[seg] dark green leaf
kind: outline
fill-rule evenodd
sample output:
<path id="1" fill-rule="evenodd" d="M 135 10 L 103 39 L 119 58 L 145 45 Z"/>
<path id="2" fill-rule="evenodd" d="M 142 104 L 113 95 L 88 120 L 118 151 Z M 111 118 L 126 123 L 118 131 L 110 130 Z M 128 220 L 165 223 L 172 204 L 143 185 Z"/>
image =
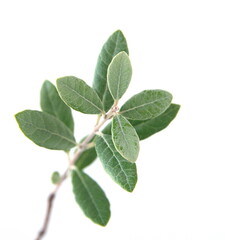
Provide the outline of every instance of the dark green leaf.
<path id="1" fill-rule="evenodd" d="M 100 225 L 104 226 L 108 223 L 110 216 L 110 204 L 105 194 L 98 184 L 91 178 L 86 174 L 80 170 L 76 170 L 72 172 L 72 178 L 73 190 L 77 202 L 83 211 L 85 215 L 89 218 L 94 222 Z"/>
<path id="2" fill-rule="evenodd" d="M 63 123 L 55 117 L 47 113 L 38 111 L 28 110 L 24 111 L 16 114 L 15 116 L 20 128 L 25 135 L 31 140 L 38 145 L 50 149 L 59 150 L 63 150 L 67 151 L 75 146 L 75 140 L 72 131 Z"/>
<path id="3" fill-rule="evenodd" d="M 125 159 L 119 154 L 115 148 L 110 135 L 104 135 L 100 136 L 96 136 L 96 148 L 97 154 L 101 161 L 106 172 L 111 176 L 113 180 L 121 186 L 121 187 L 130 192 L 132 192 L 136 184 L 137 180 L 137 175 L 136 164 L 130 162 Z"/>
<path id="4" fill-rule="evenodd" d="M 83 169 L 88 166 L 96 159 L 97 155 L 95 148 L 96 147 L 92 147 L 92 148 L 87 149 L 83 152 L 81 154 L 77 161 L 76 160 L 75 164 L 79 169 Z"/>
<path id="5" fill-rule="evenodd" d="M 112 123 L 112 139 L 115 147 L 118 152 L 126 159 L 131 162 L 135 162 L 137 159 L 139 152 L 139 139 L 137 134 L 134 128 L 127 119 L 120 115 L 118 115 L 113 118 Z"/>
<path id="6" fill-rule="evenodd" d="M 57 172 L 53 172 L 51 178 L 52 183 L 54 184 L 58 184 L 59 183 L 61 178 L 59 172 L 55 171 Z"/>
<path id="7" fill-rule="evenodd" d="M 103 46 L 103 47 L 98 58 L 97 66 L 96 67 L 94 80 L 93 84 L 93 88 L 95 89 L 98 94 L 98 95 L 103 103 L 104 109 L 107 112 L 113 104 L 114 101 L 108 89 L 107 82 L 107 71 L 108 67 L 112 60 L 115 55 L 122 51 L 125 51 L 128 55 L 128 49 L 126 40 L 123 34 L 120 30 L 118 30 L 112 34 Z"/>
<path id="8" fill-rule="evenodd" d="M 78 78 L 71 76 L 67 76 L 69 77 L 64 77 L 57 79 L 57 87 L 60 95 L 64 102 L 69 106 L 74 109 L 83 113 L 90 114 L 97 114 L 102 113 L 103 109 L 103 106 L 101 101 L 96 92 L 82 80 Z"/>
<path id="9" fill-rule="evenodd" d="M 180 105 L 175 104 L 171 104 L 169 108 L 167 110 L 157 117 L 152 119 L 146 120 L 140 121 L 142 120 L 129 120 L 129 121 L 135 129 L 138 135 L 140 140 L 143 140 L 160 131 L 166 128 L 170 123 L 176 116 L 180 108 Z M 111 122 L 101 131 L 105 134 L 107 134 L 111 135 L 111 130 L 112 124 Z"/>
<path id="10" fill-rule="evenodd" d="M 43 111 L 48 113 L 56 117 L 66 124 L 71 130 L 73 133 L 74 129 L 74 124 L 72 115 L 71 110 L 61 99 L 56 89 L 56 88 L 50 81 L 46 80 L 43 84 L 41 90 L 41 95 L 40 102 L 41 108 Z"/>
<path id="11" fill-rule="evenodd" d="M 170 105 L 172 100 L 172 95 L 168 92 L 161 90 L 145 90 L 135 95 L 131 98 L 122 106 L 120 110 L 122 115 L 127 118 L 129 119 L 136 120 L 145 120 L 157 117 L 158 116 L 164 112 Z"/>
<path id="12" fill-rule="evenodd" d="M 149 120 L 142 121 L 130 120 L 131 123 L 134 127 L 140 139 L 141 140 L 145 139 L 158 132 L 166 128 L 170 123 L 176 116 L 180 108 L 180 105 L 175 104 L 171 104 L 169 108 L 163 113 L 157 117 Z"/>
<path id="13" fill-rule="evenodd" d="M 107 79 L 108 83 L 108 87 L 110 91 L 111 94 L 115 100 L 119 100 L 123 95 L 127 89 L 131 80 L 132 73 L 132 69 L 129 57 L 125 51 L 118 53 L 112 60 L 108 68 Z"/>

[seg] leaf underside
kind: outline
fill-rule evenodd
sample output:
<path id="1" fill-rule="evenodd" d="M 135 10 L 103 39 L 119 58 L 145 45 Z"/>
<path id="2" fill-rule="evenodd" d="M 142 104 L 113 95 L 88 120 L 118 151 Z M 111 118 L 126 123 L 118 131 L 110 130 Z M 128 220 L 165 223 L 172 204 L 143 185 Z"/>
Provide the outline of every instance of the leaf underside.
<path id="1" fill-rule="evenodd" d="M 64 77 L 57 79 L 57 87 L 60 95 L 63 100 L 67 105 L 76 110 L 83 113 L 90 114 L 99 114 L 103 112 L 103 105 L 96 92 L 82 80 L 73 76 L 66 76 L 68 77 Z"/>
<path id="2" fill-rule="evenodd" d="M 41 90 L 40 99 L 40 103 L 42 111 L 50 114 L 56 117 L 60 120 L 67 126 L 71 129 L 72 133 L 74 130 L 74 124 L 73 117 L 71 111 L 71 109 L 63 102 L 58 93 L 56 88 L 50 81 L 46 80 L 43 84 Z"/>
<path id="3" fill-rule="evenodd" d="M 93 179 L 83 172 L 79 170 L 74 170 L 72 173 L 72 182 L 74 195 L 77 202 L 83 211 L 85 215 L 89 218 L 94 222 L 100 225 L 104 226 L 108 223 L 110 216 L 110 204 L 104 192 L 100 187 Z"/>
<path id="4" fill-rule="evenodd" d="M 97 136 L 96 139 L 96 148 L 97 154 L 102 163 L 104 168 L 108 174 L 112 177 L 112 179 L 128 192 L 132 192 L 135 187 L 137 180 L 137 175 L 136 164 L 128 161 L 119 154 L 115 148 L 112 139 L 110 135 L 103 135 L 101 136 Z"/>
<path id="5" fill-rule="evenodd" d="M 112 123 L 112 139 L 115 147 L 118 152 L 126 159 L 131 162 L 135 162 L 137 159 L 139 151 L 139 139 L 137 134 L 134 128 L 127 119 L 120 115 L 118 115 L 113 118 Z"/>
<path id="6" fill-rule="evenodd" d="M 98 59 L 95 71 L 95 74 L 93 83 L 93 87 L 97 93 L 101 100 L 103 104 L 105 112 L 107 112 L 113 104 L 114 101 L 109 91 L 107 84 L 107 71 L 108 67 L 112 60 L 115 55 L 122 51 L 125 51 L 128 55 L 128 48 L 126 40 L 123 34 L 120 30 L 118 30 L 111 35 L 103 46 L 99 56 Z"/>
<path id="7" fill-rule="evenodd" d="M 108 87 L 110 91 L 111 94 L 115 100 L 119 100 L 123 95 L 127 89 L 130 83 L 132 74 L 132 69 L 129 57 L 125 51 L 118 53 L 112 60 L 108 68 L 107 77 Z"/>
<path id="8" fill-rule="evenodd" d="M 158 116 L 164 112 L 170 105 L 172 100 L 172 95 L 168 92 L 161 90 L 145 90 L 135 95 L 131 98 L 121 107 L 120 111 L 123 116 L 129 119 L 136 120 L 145 120 L 157 117 Z"/>
<path id="9" fill-rule="evenodd" d="M 152 119 L 146 120 L 129 120 L 129 121 L 135 129 L 137 133 L 140 140 L 143 140 L 161 131 L 167 127 L 173 120 L 176 116 L 180 108 L 180 105 L 175 104 L 171 104 L 169 108 L 167 110 L 157 117 Z M 112 122 L 111 122 L 101 131 L 105 134 L 111 135 L 111 132 Z"/>
<path id="10" fill-rule="evenodd" d="M 49 149 L 58 150 L 63 150 L 67 151 L 75 146 L 75 140 L 72 132 L 65 124 L 55 117 L 47 113 L 38 111 L 30 110 L 26 110 L 15 115 L 15 116 L 21 130 L 28 138 L 38 145 Z"/>

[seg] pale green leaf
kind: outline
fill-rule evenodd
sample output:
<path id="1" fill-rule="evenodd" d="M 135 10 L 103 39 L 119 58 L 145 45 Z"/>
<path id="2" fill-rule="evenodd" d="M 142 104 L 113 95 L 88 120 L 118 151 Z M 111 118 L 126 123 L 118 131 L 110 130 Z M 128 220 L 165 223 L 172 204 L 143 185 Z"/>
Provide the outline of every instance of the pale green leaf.
<path id="1" fill-rule="evenodd" d="M 121 186 L 121 187 L 130 192 L 132 192 L 136 184 L 137 180 L 137 175 L 136 164 L 128 161 L 120 155 L 116 149 L 115 148 L 112 139 L 110 135 L 103 135 L 101 136 L 97 136 L 96 139 L 96 148 L 97 154 L 101 161 L 106 172 L 111 176 L 113 180 Z"/>
<path id="2" fill-rule="evenodd" d="M 172 100 L 172 95 L 168 92 L 161 90 L 145 90 L 135 95 L 131 98 L 121 107 L 120 112 L 123 116 L 129 119 L 136 120 L 145 120 L 157 117 L 158 116 L 164 112 L 170 105 Z"/>
<path id="3" fill-rule="evenodd" d="M 108 87 L 112 96 L 116 100 L 120 99 L 123 95 L 127 89 L 131 80 L 132 73 L 132 69 L 129 57 L 125 51 L 118 53 L 112 60 L 108 68 L 107 79 L 108 83 Z"/>
<path id="4" fill-rule="evenodd" d="M 94 222 L 100 225 L 104 226 L 108 223 L 110 216 L 110 204 L 105 194 L 98 184 L 91 178 L 86 174 L 80 170 L 76 170 L 72 172 L 72 178 L 73 190 L 77 202 L 83 211 L 85 215 L 89 218 Z"/>
<path id="5" fill-rule="evenodd" d="M 103 106 L 101 101 L 96 92 L 82 80 L 78 78 L 71 76 L 66 76 L 68 77 L 64 77 L 57 79 L 57 87 L 60 95 L 63 100 L 67 105 L 76 110 L 83 113 L 90 114 L 98 114 L 102 113 L 103 109 Z"/>
<path id="6" fill-rule="evenodd" d="M 55 117 L 47 113 L 38 111 L 28 110 L 24 111 L 16 114 L 15 116 L 20 128 L 25 135 L 31 140 L 38 145 L 50 149 L 59 150 L 63 150 L 67 151 L 75 146 L 75 140 L 72 131 L 63 123 Z"/>
<path id="7" fill-rule="evenodd" d="M 58 174 L 60 173 L 56 171 L 52 173 L 51 180 L 53 184 L 58 184 L 60 182 L 61 178 L 60 174 Z"/>
<path id="8" fill-rule="evenodd" d="M 137 159 L 139 152 L 139 139 L 137 134 L 134 128 L 127 119 L 120 115 L 118 115 L 113 118 L 112 123 L 112 139 L 115 147 L 118 152 L 126 159 L 131 162 L 135 162 Z"/>
<path id="9" fill-rule="evenodd" d="M 95 73 L 93 84 L 93 87 L 98 94 L 98 95 L 103 103 L 104 108 L 105 112 L 107 112 L 113 104 L 114 101 L 109 91 L 107 84 L 107 71 L 108 67 L 112 60 L 115 55 L 122 51 L 125 51 L 128 55 L 128 49 L 126 40 L 123 34 L 119 29 L 118 31 L 114 32 L 108 39 L 103 46 L 99 56 L 96 68 Z"/>
<path id="10" fill-rule="evenodd" d="M 134 120 L 130 120 L 130 122 L 134 127 L 141 141 L 142 140 L 143 140 L 162 130 L 166 128 L 176 116 L 180 108 L 180 105 L 175 104 L 171 104 L 169 108 L 167 110 L 157 117 L 152 119 L 142 121 Z"/>
<path id="11" fill-rule="evenodd" d="M 66 124 L 71 130 L 73 133 L 74 129 L 74 123 L 72 115 L 71 110 L 62 100 L 59 95 L 56 88 L 50 81 L 46 80 L 43 84 L 41 90 L 40 99 L 40 103 L 42 111 L 46 112 L 56 117 Z"/>
<path id="12" fill-rule="evenodd" d="M 175 104 L 171 104 L 168 109 L 157 117 L 147 120 L 129 120 L 129 121 L 135 129 L 137 133 L 140 140 L 143 140 L 164 129 L 171 123 L 176 116 L 180 108 L 180 105 Z M 102 131 L 105 134 L 107 134 L 111 135 L 111 131 L 112 123 L 111 121 Z"/>

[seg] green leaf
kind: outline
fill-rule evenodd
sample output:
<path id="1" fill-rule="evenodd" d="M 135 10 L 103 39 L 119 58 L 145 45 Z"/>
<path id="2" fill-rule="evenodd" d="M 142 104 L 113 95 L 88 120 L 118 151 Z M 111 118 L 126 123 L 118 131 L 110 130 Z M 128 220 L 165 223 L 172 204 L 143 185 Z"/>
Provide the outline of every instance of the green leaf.
<path id="1" fill-rule="evenodd" d="M 75 146 L 75 140 L 72 131 L 63 123 L 55 117 L 47 113 L 38 111 L 28 110 L 24 111 L 16 114 L 15 116 L 20 128 L 25 135 L 31 140 L 38 145 L 50 149 L 59 150 L 63 150 L 67 151 Z"/>
<path id="2" fill-rule="evenodd" d="M 96 139 L 96 148 L 97 154 L 101 161 L 106 172 L 111 176 L 113 180 L 117 183 L 123 188 L 129 192 L 132 192 L 136 184 L 137 180 L 137 175 L 136 164 L 128 161 L 120 155 L 116 149 L 115 148 L 112 140 L 110 135 L 103 135 L 101 136 L 97 136 Z"/>
<path id="3" fill-rule="evenodd" d="M 127 89 L 131 80 L 132 73 L 132 69 L 129 57 L 125 51 L 118 53 L 112 60 L 108 68 L 107 79 L 108 83 L 108 87 L 112 96 L 116 100 L 120 99 L 123 95 Z"/>
<path id="4" fill-rule="evenodd" d="M 107 84 L 107 71 L 108 67 L 112 60 L 115 55 L 122 51 L 125 51 L 128 55 L 128 49 L 126 40 L 123 34 L 120 30 L 118 30 L 111 35 L 103 46 L 99 56 L 96 68 L 95 73 L 93 84 L 93 87 L 98 94 L 98 95 L 103 103 L 104 108 L 105 112 L 107 112 L 113 104 L 114 101 L 109 91 Z"/>
<path id="5" fill-rule="evenodd" d="M 46 80 L 43 84 L 41 90 L 41 94 L 40 103 L 42 111 L 46 112 L 58 118 L 59 119 L 70 128 L 73 133 L 74 129 L 74 123 L 72 115 L 71 110 L 61 99 L 56 89 L 56 88 L 50 81 Z"/>
<path id="6" fill-rule="evenodd" d="M 75 161 L 75 165 L 78 167 L 76 168 L 83 169 L 88 166 L 96 159 L 97 155 L 95 148 L 96 147 L 92 147 L 92 148 L 87 149 L 83 152 L 81 154 L 77 161 Z"/>
<path id="7" fill-rule="evenodd" d="M 83 211 L 85 215 L 89 218 L 94 222 L 100 225 L 104 226 L 108 223 L 110 216 L 110 204 L 105 194 L 98 184 L 91 178 L 86 174 L 80 170 L 76 170 L 72 172 L 72 178 L 73 190 L 77 202 Z"/>
<path id="8" fill-rule="evenodd" d="M 69 106 L 74 109 L 83 113 L 90 114 L 99 114 L 103 112 L 103 106 L 101 101 L 96 92 L 82 80 L 78 78 L 71 76 L 67 76 L 69 77 L 64 77 L 57 79 L 57 87 L 60 95 L 64 102 Z"/>
<path id="9" fill-rule="evenodd" d="M 161 90 L 145 90 L 135 95 L 131 98 L 121 107 L 120 112 L 123 116 L 129 119 L 136 120 L 145 120 L 157 117 L 158 116 L 164 112 L 170 105 L 172 100 L 172 95 L 168 92 Z"/>
<path id="10" fill-rule="evenodd" d="M 171 104 L 169 108 L 163 113 L 157 117 L 149 120 L 141 121 L 134 120 L 130 120 L 131 123 L 134 127 L 141 141 L 160 131 L 166 128 L 176 116 L 180 108 L 180 105 L 175 104 Z"/>
<path id="11" fill-rule="evenodd" d="M 58 184 L 60 182 L 61 178 L 59 172 L 56 171 L 52 173 L 51 180 L 53 184 Z"/>
<path id="12" fill-rule="evenodd" d="M 131 162 L 135 162 L 137 159 L 139 152 L 139 139 L 137 134 L 134 128 L 127 119 L 120 115 L 118 115 L 113 118 L 112 123 L 112 139 L 115 147 L 118 152 L 126 159 Z"/>
<path id="13" fill-rule="evenodd" d="M 169 125 L 176 116 L 180 108 L 180 105 L 175 104 L 171 104 L 167 110 L 157 117 L 152 119 L 146 120 L 129 120 L 129 121 L 135 129 L 138 135 L 140 140 L 143 140 L 164 129 Z M 101 131 L 105 134 L 111 135 L 112 122 L 111 122 Z"/>

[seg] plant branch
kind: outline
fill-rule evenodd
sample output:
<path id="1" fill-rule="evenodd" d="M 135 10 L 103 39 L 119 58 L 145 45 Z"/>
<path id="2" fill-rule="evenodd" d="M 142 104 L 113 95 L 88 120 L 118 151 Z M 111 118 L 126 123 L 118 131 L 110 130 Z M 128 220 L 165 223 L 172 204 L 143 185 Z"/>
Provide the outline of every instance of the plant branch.
<path id="1" fill-rule="evenodd" d="M 77 152 L 76 150 L 70 162 L 69 166 L 65 172 L 61 177 L 60 181 L 52 192 L 48 197 L 47 204 L 47 208 L 45 217 L 43 225 L 37 236 L 35 240 L 41 240 L 46 233 L 48 228 L 50 218 L 53 206 L 54 201 L 57 193 L 59 189 L 62 184 L 67 178 L 69 174 L 71 168 L 73 168 L 75 163 L 78 159 L 83 151 L 87 148 L 89 143 L 104 124 L 115 115 L 118 110 L 118 109 L 117 104 L 118 104 L 117 100 L 107 114 L 105 114 L 101 122 L 99 117 L 97 118 L 99 118 L 93 130 L 84 140 L 78 147 Z"/>

